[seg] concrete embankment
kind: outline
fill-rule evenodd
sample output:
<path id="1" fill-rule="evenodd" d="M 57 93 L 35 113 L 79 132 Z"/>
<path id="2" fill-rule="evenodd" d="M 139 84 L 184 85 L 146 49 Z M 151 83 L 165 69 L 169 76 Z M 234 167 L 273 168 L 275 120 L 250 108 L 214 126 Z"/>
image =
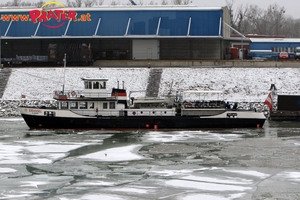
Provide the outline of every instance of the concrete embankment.
<path id="1" fill-rule="evenodd" d="M 5 69 L 0 69 L 0 81 L 1 79 L 0 84 L 0 99 L 1 99 L 4 93 L 7 83 L 7 82 L 12 71 L 10 68 L 3 68 Z"/>
<path id="2" fill-rule="evenodd" d="M 300 61 L 296 60 L 271 61 L 255 60 L 212 60 L 208 61 L 202 60 L 171 60 L 173 61 L 165 60 L 140 60 L 120 61 L 100 60 L 96 60 L 93 65 L 95 67 L 126 67 L 130 68 L 139 67 L 150 67 L 148 68 L 157 67 L 163 67 L 167 68 L 167 67 L 190 68 L 212 67 L 217 68 L 217 67 L 224 68 L 230 67 L 241 68 L 296 68 L 300 67 Z"/>
<path id="3" fill-rule="evenodd" d="M 171 87 L 190 87 L 194 88 L 200 85 L 204 88 L 212 89 L 224 89 L 231 94 L 239 94 L 237 99 L 230 95 L 229 100 L 239 102 L 244 102 L 250 99 L 250 102 L 260 102 L 255 106 L 243 106 L 239 103 L 241 109 L 257 108 L 257 110 L 263 110 L 263 104 L 262 103 L 269 88 L 269 84 L 274 82 L 273 78 L 276 78 L 276 85 L 280 87 L 281 91 L 285 91 L 294 92 L 298 91 L 298 83 L 299 65 L 300 61 L 273 62 L 269 61 L 262 62 L 262 61 L 199 61 L 100 61 L 94 63 L 95 67 L 80 67 L 80 69 L 72 68 L 68 69 L 69 77 L 72 77 L 72 85 L 77 85 L 73 80 L 76 76 L 81 77 L 83 72 L 88 72 L 93 71 L 94 74 L 96 65 L 101 65 L 102 70 L 96 70 L 101 75 L 105 74 L 109 76 L 114 75 L 116 80 L 121 77 L 127 79 L 126 83 L 130 86 L 129 91 L 140 90 L 146 90 L 147 95 L 154 97 L 160 92 L 168 89 L 167 85 L 172 83 Z M 13 68 L 4 68 L 0 70 L 1 79 L 0 86 L 0 116 L 14 116 L 19 115 L 17 107 L 21 100 L 17 101 L 25 91 L 27 99 L 43 99 L 41 98 L 32 98 L 30 95 L 34 96 L 38 94 L 50 94 L 54 90 L 48 91 L 54 83 L 53 82 L 62 69 L 46 69 L 47 73 L 40 69 L 28 67 L 21 69 Z M 46 104 L 40 101 L 33 100 L 32 104 L 37 105 Z M 38 76 L 43 77 L 47 74 L 48 79 L 35 80 Z M 6 85 L 8 80 L 13 80 L 14 84 L 9 87 Z M 46 81 L 43 89 L 41 89 L 38 83 Z M 245 69 L 240 71 L 241 63 Z M 244 93 L 244 97 L 248 98 L 240 98 L 239 96 Z M 141 85 L 145 86 L 147 83 L 147 87 L 135 87 Z M 10 88 L 4 93 L 5 87 Z M 38 88 L 33 92 L 36 84 Z M 13 72 L 11 78 L 9 78 L 12 70 Z M 31 87 L 30 92 L 26 90 Z M 255 67 L 245 67 L 251 65 Z M 25 75 L 20 75 L 26 71 Z M 138 68 L 147 68 L 145 69 L 136 69 Z M 262 93 L 264 97 L 260 97 Z M 117 72 L 122 71 L 122 74 Z"/>

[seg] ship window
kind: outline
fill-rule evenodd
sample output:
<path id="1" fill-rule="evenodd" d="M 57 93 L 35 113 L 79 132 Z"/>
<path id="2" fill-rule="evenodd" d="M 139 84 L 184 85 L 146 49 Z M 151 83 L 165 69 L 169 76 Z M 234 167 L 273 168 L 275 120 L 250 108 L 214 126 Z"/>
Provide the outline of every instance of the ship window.
<path id="1" fill-rule="evenodd" d="M 103 103 L 103 109 L 107 109 L 108 108 L 108 104 L 107 103 Z"/>
<path id="2" fill-rule="evenodd" d="M 151 112 L 154 114 L 155 114 L 155 111 Z"/>
<path id="3" fill-rule="evenodd" d="M 90 105 L 89 108 L 92 109 L 94 108 L 94 102 L 90 102 L 89 105 Z"/>
<path id="4" fill-rule="evenodd" d="M 115 109 L 115 102 L 110 102 L 109 106 L 111 110 L 112 109 Z"/>
<path id="5" fill-rule="evenodd" d="M 61 109 L 68 109 L 68 102 L 61 102 Z"/>
<path id="6" fill-rule="evenodd" d="M 92 89 L 92 82 L 85 82 L 85 89 Z"/>
<path id="7" fill-rule="evenodd" d="M 93 89 L 99 89 L 99 82 L 93 82 Z"/>
<path id="8" fill-rule="evenodd" d="M 82 109 L 87 109 L 87 102 L 80 102 L 79 104 L 79 108 Z"/>
<path id="9" fill-rule="evenodd" d="M 45 110 L 44 115 L 50 117 L 54 117 L 55 116 L 55 112 L 50 111 L 46 111 Z"/>
<path id="10" fill-rule="evenodd" d="M 102 89 L 106 89 L 106 82 L 101 82 L 100 85 L 101 90 Z"/>
<path id="11" fill-rule="evenodd" d="M 143 114 L 143 111 L 139 112 L 142 114 Z"/>
<path id="12" fill-rule="evenodd" d="M 70 109 L 77 109 L 78 107 L 78 102 L 71 102 L 70 107 Z"/>

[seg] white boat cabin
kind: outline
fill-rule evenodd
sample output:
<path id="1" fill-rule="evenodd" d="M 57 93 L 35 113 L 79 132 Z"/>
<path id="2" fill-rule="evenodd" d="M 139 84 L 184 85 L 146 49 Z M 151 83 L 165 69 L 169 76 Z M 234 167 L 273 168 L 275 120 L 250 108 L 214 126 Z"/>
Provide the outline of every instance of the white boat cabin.
<path id="1" fill-rule="evenodd" d="M 124 115 L 119 113 L 121 111 L 125 109 L 125 104 L 118 103 L 118 96 L 112 95 L 106 87 L 108 79 L 100 78 L 81 78 L 84 82 L 84 90 L 80 92 L 78 91 L 70 91 L 60 92 L 56 91 L 54 98 L 58 100 L 58 109 L 63 110 L 70 110 L 75 113 L 80 115 L 89 116 L 117 116 Z"/>
<path id="2" fill-rule="evenodd" d="M 84 82 L 84 88 L 83 93 L 84 97 L 97 98 L 105 98 L 109 96 L 109 92 L 106 87 L 108 79 L 98 78 L 82 78 L 82 79 Z"/>

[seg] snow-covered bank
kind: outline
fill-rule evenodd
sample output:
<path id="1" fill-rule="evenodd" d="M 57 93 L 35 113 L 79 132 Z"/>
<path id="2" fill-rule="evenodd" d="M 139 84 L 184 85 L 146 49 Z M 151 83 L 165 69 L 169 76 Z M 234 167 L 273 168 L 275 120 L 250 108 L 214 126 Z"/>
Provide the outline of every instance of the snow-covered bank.
<path id="1" fill-rule="evenodd" d="M 221 68 L 164 68 L 160 86 L 160 95 L 167 93 L 171 88 L 173 92 L 179 89 L 208 89 L 221 90 L 225 91 L 225 99 L 236 101 L 246 100 L 255 102 L 264 100 L 269 92 L 270 84 L 275 83 L 279 93 L 295 94 L 299 93 L 300 83 L 299 79 L 300 75 L 300 69 L 290 68 Z M 18 69 L 14 69 L 10 77 L 5 91 L 2 100 L 20 100 L 21 94 L 25 94 L 27 99 L 44 100 L 51 100 L 53 95 L 53 91 L 62 89 L 64 73 L 62 68 L 22 68 Z M 117 81 L 119 81 L 121 87 L 123 80 L 127 91 L 145 90 L 147 86 L 148 76 L 150 69 L 146 68 L 110 68 L 66 68 L 65 79 L 65 90 L 77 90 L 83 88 L 82 77 L 91 77 L 108 78 L 108 88 L 117 87 Z"/>
<path id="2" fill-rule="evenodd" d="M 196 89 L 201 90 L 205 89 L 216 90 L 221 90 L 225 91 L 224 100 L 234 102 L 262 102 L 266 99 L 271 84 L 275 84 L 279 93 L 290 94 L 299 94 L 300 82 L 299 83 L 300 69 L 292 68 L 198 68 L 164 68 L 163 71 L 159 91 L 159 95 L 163 96 L 171 90 L 174 94 L 176 90 L 185 89 Z M 117 87 L 117 82 L 122 87 L 123 80 L 125 87 L 128 91 L 137 91 L 146 90 L 150 68 L 104 68 L 100 69 L 96 68 L 66 68 L 64 77 L 64 68 L 20 68 L 14 69 L 8 81 L 4 94 L 2 98 L 0 108 L 1 112 L 6 112 L 8 106 L 15 110 L 16 104 L 21 100 L 21 94 L 26 95 L 26 100 L 52 100 L 54 90 L 61 90 L 65 79 L 65 90 L 83 90 L 82 77 L 109 78 L 107 88 Z"/>

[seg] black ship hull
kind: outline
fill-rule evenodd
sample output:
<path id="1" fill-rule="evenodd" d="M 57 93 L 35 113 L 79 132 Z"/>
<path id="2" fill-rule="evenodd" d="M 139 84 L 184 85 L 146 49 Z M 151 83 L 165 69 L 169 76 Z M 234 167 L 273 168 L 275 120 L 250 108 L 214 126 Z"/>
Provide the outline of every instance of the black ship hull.
<path id="1" fill-rule="evenodd" d="M 270 113 L 270 119 L 273 121 L 300 121 L 300 111 L 281 111 L 280 110 Z"/>
<path id="2" fill-rule="evenodd" d="M 255 118 L 226 118 L 184 117 L 180 116 L 158 117 L 131 117 L 127 116 L 109 117 L 88 117 L 82 118 L 58 117 L 42 116 L 21 114 L 28 126 L 32 129 L 190 129 L 213 128 L 261 128 L 265 121 L 265 119 Z"/>

